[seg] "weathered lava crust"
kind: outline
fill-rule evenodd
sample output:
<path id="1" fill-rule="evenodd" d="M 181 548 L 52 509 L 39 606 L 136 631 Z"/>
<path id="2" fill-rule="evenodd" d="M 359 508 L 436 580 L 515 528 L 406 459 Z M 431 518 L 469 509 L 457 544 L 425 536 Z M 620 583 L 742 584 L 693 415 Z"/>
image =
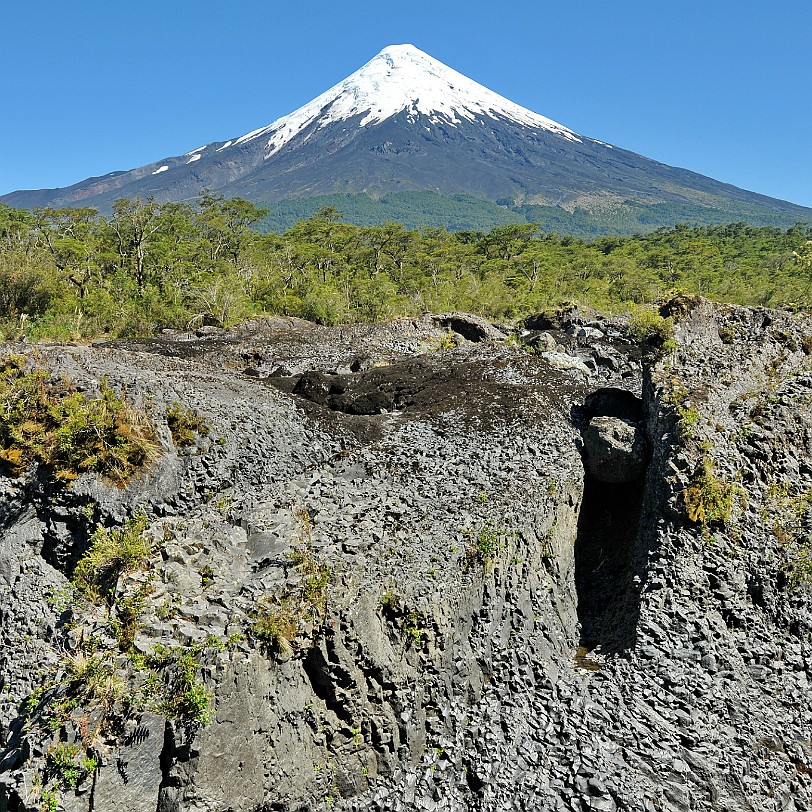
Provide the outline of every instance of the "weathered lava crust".
<path id="1" fill-rule="evenodd" d="M 81 347 L 38 346 L 38 362 L 92 393 L 103 378 L 153 417 L 161 456 L 123 490 L 86 473 L 68 488 L 58 487 L 34 468 L 0 484 L 0 812 L 48 809 L 78 812 L 327 810 L 809 810 L 812 794 L 809 495 L 812 491 L 812 324 L 802 316 L 684 301 L 666 311 L 675 315 L 675 349 L 655 357 L 630 340 L 624 320 L 577 314 L 531 320 L 520 334 L 461 313 L 369 326 L 322 327 L 295 319 L 258 320 L 230 333 L 211 329 Z M 118 527 L 143 510 L 153 547 L 147 566 L 121 576 L 109 610 L 64 598 L 76 563 L 90 546 L 95 526 Z M 194 651 L 194 678 L 211 694 L 207 713 L 194 718 L 150 700 L 142 678 L 159 644 L 167 651 Z M 288 637 L 260 638 L 257 620 L 328 573 Z M 202 416 L 209 429 L 188 448 L 176 448 L 164 415 L 176 403 Z M 80 693 L 76 675 L 95 655 L 106 669 L 106 687 Z M 121 646 L 121 600 L 140 594 L 130 648 Z M 6 345 L 6 352 L 31 353 L 31 347 Z"/>

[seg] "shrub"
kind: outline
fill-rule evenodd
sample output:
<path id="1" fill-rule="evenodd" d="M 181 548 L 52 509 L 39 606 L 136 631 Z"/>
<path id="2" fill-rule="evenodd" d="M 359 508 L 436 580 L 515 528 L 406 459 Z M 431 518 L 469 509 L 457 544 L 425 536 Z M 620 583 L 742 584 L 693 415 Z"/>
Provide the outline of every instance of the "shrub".
<path id="1" fill-rule="evenodd" d="M 391 590 L 389 590 L 380 596 L 379 603 L 384 611 L 395 611 L 399 608 L 400 602 L 399 596 Z"/>
<path id="2" fill-rule="evenodd" d="M 195 442 L 197 436 L 207 436 L 210 430 L 209 425 L 201 416 L 192 410 L 184 409 L 180 403 L 174 401 L 171 406 L 167 408 L 166 413 L 167 424 L 171 434 L 173 442 L 177 448 L 192 446 Z"/>
<path id="3" fill-rule="evenodd" d="M 701 421 L 700 415 L 696 407 L 690 403 L 691 393 L 676 381 L 672 386 L 670 391 L 664 395 L 663 402 L 673 406 L 677 417 L 677 430 L 681 440 L 687 440 L 694 436 L 695 432 Z"/>
<path id="4" fill-rule="evenodd" d="M 95 771 L 98 766 L 98 761 L 94 758 L 88 756 L 79 744 L 71 744 L 60 742 L 53 747 L 46 755 L 47 770 L 58 782 L 64 788 L 76 788 L 78 784 Z"/>
<path id="5" fill-rule="evenodd" d="M 117 672 L 112 652 L 100 652 L 88 656 L 85 652 L 80 650 L 63 661 L 68 677 L 68 686 L 66 696 L 70 699 L 87 706 L 101 707 L 107 713 L 111 712 L 114 706 L 125 695 L 125 683 Z"/>
<path id="6" fill-rule="evenodd" d="M 681 405 L 676 407 L 676 411 L 678 416 L 678 423 L 677 425 L 680 438 L 686 440 L 692 437 L 701 421 L 699 413 L 695 407 L 688 405 Z"/>
<path id="7" fill-rule="evenodd" d="M 132 651 L 136 634 L 141 627 L 141 616 L 147 596 L 154 590 L 151 578 L 141 585 L 133 594 L 117 601 L 115 607 L 116 615 L 111 624 L 119 646 L 120 650 L 126 653 Z"/>
<path id="8" fill-rule="evenodd" d="M 121 487 L 127 483 L 141 467 L 157 456 L 158 446 L 154 432 L 145 415 L 131 407 L 110 387 L 106 378 L 102 379 L 98 398 L 89 398 L 68 381 L 53 382 L 44 369 L 27 370 L 27 359 L 14 355 L 3 358 L 0 366 L 0 458 L 15 476 L 20 476 L 31 462 L 37 462 L 60 481 L 70 483 L 81 473 L 96 472 Z"/>
<path id="9" fill-rule="evenodd" d="M 271 652 L 287 656 L 292 653 L 294 643 L 299 631 L 299 619 L 294 602 L 289 599 L 278 599 L 266 598 L 261 601 L 252 628 L 253 635 Z"/>
<path id="10" fill-rule="evenodd" d="M 739 488 L 733 483 L 721 479 L 715 475 L 712 461 L 705 457 L 698 467 L 690 484 L 683 493 L 686 513 L 691 522 L 704 525 L 718 523 L 724 524 L 729 521 L 733 505 L 733 500 Z"/>
<path id="11" fill-rule="evenodd" d="M 165 672 L 165 686 L 160 692 L 161 698 L 157 707 L 158 712 L 170 718 L 177 719 L 192 725 L 208 725 L 211 721 L 210 704 L 213 694 L 197 681 L 196 675 L 200 665 L 198 659 L 199 647 L 188 649 L 157 646 L 146 660 L 148 666 Z"/>
<path id="12" fill-rule="evenodd" d="M 641 309 L 629 320 L 629 336 L 640 344 L 644 355 L 651 359 L 657 359 L 676 349 L 676 343 L 674 339 L 673 324 L 671 318 L 663 318 L 657 311 Z"/>
<path id="13" fill-rule="evenodd" d="M 443 352 L 453 350 L 459 346 L 459 338 L 456 333 L 449 329 L 440 336 L 433 339 L 430 345 L 430 351 Z"/>
<path id="14" fill-rule="evenodd" d="M 42 792 L 39 812 L 58 812 L 59 806 L 59 801 L 56 789 L 49 789 Z"/>
<path id="15" fill-rule="evenodd" d="M 121 573 L 132 571 L 144 565 L 152 552 L 152 542 L 146 534 L 148 519 L 145 513 L 140 512 L 122 527 L 113 529 L 99 528 L 92 537 L 90 547 L 78 563 L 74 571 L 73 582 L 78 592 L 86 599 L 94 603 L 99 603 L 106 599 L 111 602 L 111 594 Z"/>

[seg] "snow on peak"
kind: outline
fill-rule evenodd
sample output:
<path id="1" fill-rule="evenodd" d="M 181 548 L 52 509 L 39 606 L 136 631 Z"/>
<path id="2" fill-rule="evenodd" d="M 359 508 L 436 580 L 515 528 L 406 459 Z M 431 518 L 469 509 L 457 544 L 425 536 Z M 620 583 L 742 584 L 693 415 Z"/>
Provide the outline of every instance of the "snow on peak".
<path id="1" fill-rule="evenodd" d="M 315 121 L 320 129 L 331 123 L 361 116 L 360 126 L 377 123 L 404 111 L 414 115 L 422 114 L 436 121 L 443 120 L 453 126 L 463 120 L 474 121 L 484 117 L 509 119 L 521 125 L 548 130 L 572 141 L 581 141 L 577 134 L 562 125 L 516 104 L 450 68 L 412 45 L 389 45 L 356 72 L 294 112 L 235 140 L 233 146 L 268 135 L 265 158 L 269 157 Z"/>

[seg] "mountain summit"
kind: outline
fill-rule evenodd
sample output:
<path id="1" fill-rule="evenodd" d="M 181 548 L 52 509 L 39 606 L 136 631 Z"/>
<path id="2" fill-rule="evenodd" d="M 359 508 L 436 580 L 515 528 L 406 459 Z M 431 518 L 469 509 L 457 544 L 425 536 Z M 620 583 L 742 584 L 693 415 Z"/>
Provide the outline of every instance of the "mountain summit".
<path id="1" fill-rule="evenodd" d="M 258 138 L 268 137 L 265 157 L 269 158 L 297 135 L 313 125 L 317 130 L 336 123 L 356 119 L 359 127 L 377 124 L 404 112 L 408 122 L 414 125 L 422 115 L 432 123 L 455 126 L 462 121 L 485 123 L 485 117 L 530 127 L 547 130 L 574 141 L 582 140 L 569 129 L 545 117 L 520 106 L 473 81 L 411 45 L 388 46 L 356 72 L 306 105 L 266 127 L 254 131 L 233 142 L 232 146 Z"/>
<path id="2" fill-rule="evenodd" d="M 674 168 L 583 135 L 507 99 L 468 78 L 411 45 L 389 45 L 356 72 L 296 111 L 245 135 L 218 142 L 132 170 L 89 179 L 63 189 L 12 192 L 0 200 L 9 205 L 28 208 L 39 206 L 93 206 L 106 210 L 120 197 L 154 197 L 158 202 L 193 199 L 203 189 L 265 203 L 340 193 L 366 193 L 375 198 L 397 192 L 431 191 L 443 195 L 465 194 L 481 199 L 606 213 L 633 206 L 645 211 L 655 206 L 677 218 L 702 222 L 749 219 L 762 222 L 812 221 L 812 210 L 743 190 L 683 169 Z"/>

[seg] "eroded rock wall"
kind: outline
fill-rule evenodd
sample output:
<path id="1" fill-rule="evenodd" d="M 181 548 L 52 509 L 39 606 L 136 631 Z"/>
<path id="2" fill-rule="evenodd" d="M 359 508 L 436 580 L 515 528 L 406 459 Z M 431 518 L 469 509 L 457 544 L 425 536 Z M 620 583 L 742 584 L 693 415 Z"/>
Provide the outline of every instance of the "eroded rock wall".
<path id="1" fill-rule="evenodd" d="M 639 353 L 618 321 L 573 319 L 524 336 L 517 346 L 479 328 L 450 343 L 444 329 L 463 320 L 330 329 L 296 322 L 269 322 L 237 334 L 177 335 L 110 347 L 43 349 L 43 361 L 91 388 L 103 375 L 151 408 L 165 448 L 161 461 L 122 492 L 87 476 L 61 492 L 34 477 L 3 481 L 0 615 L 2 642 L 0 809 L 153 810 L 444 809 L 806 810 L 810 797 L 810 593 L 802 576 L 812 472 L 808 323 L 798 317 L 688 302 L 678 311 L 677 348 L 642 370 Z M 195 647 L 198 678 L 213 694 L 209 724 L 163 713 L 145 697 L 136 659 L 117 650 L 109 615 L 59 601 L 96 522 L 118 524 L 140 507 L 147 511 L 156 549 L 147 568 L 121 578 L 122 596 L 149 584 L 133 645 L 136 656 L 163 646 Z M 53 765 L 57 744 L 84 741 L 94 710 L 81 706 L 56 719 L 54 708 L 88 639 L 109 656 L 139 705 L 118 700 L 119 728 L 109 725 L 87 742 L 98 764 L 71 789 Z M 301 552 L 330 568 L 326 613 L 306 619 L 284 643 L 258 639 L 254 624 L 266 602 L 302 587 Z M 189 450 L 175 450 L 161 416 L 175 400 L 201 413 L 212 429 Z M 582 451 L 596 417 L 612 422 L 612 453 L 585 474 Z M 698 521 L 697 484 L 715 482 L 729 501 L 729 515 Z M 616 456 L 635 463 L 618 475 Z"/>

